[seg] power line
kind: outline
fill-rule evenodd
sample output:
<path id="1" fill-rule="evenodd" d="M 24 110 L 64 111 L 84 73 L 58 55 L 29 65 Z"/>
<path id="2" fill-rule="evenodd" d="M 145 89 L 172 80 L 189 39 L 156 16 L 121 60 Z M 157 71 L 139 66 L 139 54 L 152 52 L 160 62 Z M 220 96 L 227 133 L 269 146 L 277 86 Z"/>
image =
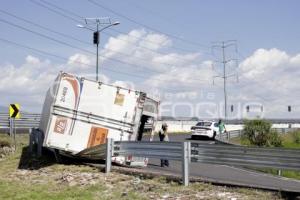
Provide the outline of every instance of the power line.
<path id="1" fill-rule="evenodd" d="M 78 18 L 82 20 L 83 19 L 85 18 L 81 16 L 76 13 L 66 9 L 58 6 L 52 3 L 48 2 L 44 0 L 39 0 L 42 2 L 47 5 L 52 7 L 53 8 L 57 9 L 63 12 L 65 12 Z M 154 44 L 158 45 L 162 44 L 160 42 L 158 43 L 150 40 L 144 39 L 143 39 L 145 42 Z M 172 47 L 172 49 L 176 49 L 177 50 L 186 52 L 190 52 L 190 50 L 185 49 L 176 47 Z M 109 31 L 115 32 L 121 34 L 127 34 L 123 32 L 118 30 L 111 30 Z M 135 36 L 131 35 L 130 37 L 135 37 L 133 38 L 142 39 L 139 37 Z"/>
<path id="2" fill-rule="evenodd" d="M 81 17 L 83 16 L 81 16 L 76 13 L 66 9 L 60 7 L 54 4 L 44 0 L 39 0 L 42 2 L 45 4 L 46 4 L 57 9 L 62 11 L 63 12 L 69 13 L 69 14 L 81 19 L 85 19 Z"/>
<path id="3" fill-rule="evenodd" d="M 155 28 L 151 27 L 147 25 L 137 21 L 122 14 L 115 11 L 108 7 L 104 6 L 99 3 L 92 0 L 87 0 L 91 3 L 103 9 L 108 11 L 133 23 L 146 28 L 152 30 L 161 34 L 164 34 L 175 39 L 186 43 L 194 46 L 198 46 L 204 48 L 209 49 L 209 47 L 205 45 L 201 44 L 198 43 L 194 41 L 190 41 L 182 38 L 175 35 L 169 34 L 170 33 L 165 33 Z"/>
<path id="4" fill-rule="evenodd" d="M 18 43 L 11 41 L 6 39 L 0 38 L 0 41 L 16 46 L 20 47 L 24 49 L 28 49 L 28 50 L 36 52 L 40 54 L 50 56 L 60 60 L 69 61 L 69 58 L 68 58 L 55 54 L 35 48 Z M 142 79 L 149 78 L 149 77 L 141 75 L 129 73 L 127 72 L 114 70 L 110 68 L 104 66 L 103 69 L 107 71 L 128 76 Z M 88 66 L 94 67 L 94 65 L 93 65 L 78 61 L 73 61 L 76 63 Z M 163 86 L 159 86 L 160 88 L 164 88 L 170 90 L 177 91 L 179 90 L 175 90 L 172 88 L 165 87 Z M 156 78 L 152 78 L 153 80 L 164 81 L 164 80 Z"/>
<path id="5" fill-rule="evenodd" d="M 72 48 L 77 49 L 84 52 L 88 53 L 92 55 L 96 55 L 94 52 L 81 48 L 71 44 L 65 42 L 54 38 L 46 35 L 29 29 L 24 27 L 8 21 L 0 18 L 0 22 L 1 22 L 5 23 L 9 25 L 20 29 L 31 33 L 47 39 L 58 43 Z M 113 58 L 108 57 L 101 55 L 98 56 L 110 60 L 133 67 L 146 69 L 147 71 L 155 73 L 164 73 L 161 71 L 155 70 L 147 68 L 134 64 L 130 63 L 120 60 Z M 204 81 L 200 79 L 192 79 L 190 80 L 202 81 Z"/>
<path id="6" fill-rule="evenodd" d="M 13 23 L 6 20 L 0 18 L 0 22 L 2 22 L 14 27 L 18 28 L 23 30 L 34 34 L 47 39 L 58 43 L 72 48 L 77 49 L 84 52 L 88 53 L 92 55 L 95 55 L 95 53 L 91 51 L 81 48 L 71 44 L 65 42 L 54 38 L 38 32 L 31 30 L 19 25 Z M 160 72 L 155 70 L 151 70 L 147 68 L 142 67 L 131 63 L 128 63 L 124 61 L 119 60 L 114 58 L 111 58 L 101 55 L 98 57 L 102 57 L 107 59 L 110 60 L 124 64 L 131 66 L 134 66 L 138 68 L 143 68 L 148 70 L 149 71 L 157 73 L 162 73 Z"/>
<path id="7" fill-rule="evenodd" d="M 17 19 L 25 22 L 29 24 L 33 25 L 42 29 L 56 34 L 61 36 L 65 38 L 71 39 L 78 42 L 85 44 L 89 44 L 89 45 L 91 44 L 87 42 L 76 38 L 70 35 L 59 32 L 46 27 L 31 21 L 17 16 L 13 14 L 6 11 L 0 9 L 0 13 L 1 12 L 7 15 Z"/>
<path id="8" fill-rule="evenodd" d="M 40 53 L 41 54 L 50 56 L 56 58 L 61 59 L 59 60 L 69 61 L 69 58 L 68 58 L 51 53 L 35 48 L 31 47 L 21 44 L 8 40 L 1 38 L 0 39 L 1 41 L 6 43 L 13 44 L 15 46 L 16 46 Z M 129 73 L 125 72 L 112 70 L 111 68 L 104 67 L 105 70 L 110 71 L 115 73 L 124 74 L 130 76 L 135 76 L 141 78 L 148 78 L 145 76 L 143 76 Z M 73 61 L 76 63 L 92 67 L 94 67 L 94 65 L 89 64 L 78 61 Z M 156 79 L 159 80 L 161 79 Z"/>
<path id="9" fill-rule="evenodd" d="M 3 23 L 5 23 L 9 25 L 23 30 L 39 36 L 56 42 L 67 46 L 73 48 L 77 49 L 81 51 L 86 52 L 90 54 L 94 54 L 94 53 L 90 51 L 73 45 L 60 40 L 54 38 L 46 35 L 29 29 L 24 27 L 8 21 L 0 18 L 0 21 Z"/>
<path id="10" fill-rule="evenodd" d="M 160 63 L 166 65 L 172 66 L 173 68 L 173 65 L 168 64 L 164 62 L 159 62 L 155 61 L 153 62 Z M 163 71 L 151 70 L 147 69 L 149 68 L 145 68 L 149 71 L 152 71 L 153 73 L 153 71 L 157 73 L 161 73 Z M 68 17 L 68 19 L 73 19 L 71 20 L 77 22 L 79 21 L 71 17 Z M 178 57 L 179 60 L 185 60 L 188 62 L 190 62 L 190 60 L 186 60 L 187 59 L 181 58 Z M 36 5 L 42 5 L 39 3 L 35 2 L 35 0 L 30 0 L 31 2 L 36 3 L 38 4 Z M 152 50 L 154 53 L 163 55 L 163 56 L 167 56 L 162 54 Z M 197 79 L 191 79 L 194 80 L 201 81 L 203 80 Z M 117 59 L 108 58 L 108 59 L 112 60 L 116 60 Z M 60 14 L 60 12 L 57 12 L 55 11 L 56 14 Z M 169 56 L 176 57 L 173 55 L 167 55 Z M 50 11 L 54 11 L 54 10 L 50 8 Z M 129 64 L 133 65 L 135 64 L 127 63 L 125 64 Z M 60 15 L 64 17 L 67 15 Z M 123 53 L 120 52 L 116 52 L 121 54 Z M 126 42 L 129 42 L 125 40 L 123 40 Z M 47 6 L 43 6 L 41 7 L 45 7 Z M 116 38 L 114 39 L 118 39 L 120 38 Z M 121 61 L 119 60 L 118 60 L 119 62 Z M 130 55 L 125 55 L 128 56 Z M 105 56 L 101 56 L 103 57 Z M 147 60 L 146 62 L 148 62 Z M 138 65 L 137 67 L 139 67 Z M 108 57 L 105 57 L 106 58 Z M 123 62 L 124 64 L 124 61 Z"/>
<path id="11" fill-rule="evenodd" d="M 54 33 L 61 36 L 65 38 L 72 39 L 76 41 L 81 42 L 81 43 L 90 45 L 92 43 L 85 42 L 87 41 L 80 40 L 70 35 L 69 35 L 56 31 L 31 21 L 17 16 L 13 14 L 6 11 L 4 11 L 0 9 L 0 13 L 1 12 L 9 16 L 13 17 L 17 19 L 25 22 L 40 28 L 47 31 Z M 126 56 L 130 57 L 134 56 L 135 57 L 139 60 L 146 61 L 144 62 L 149 62 L 149 60 L 142 58 L 135 56 L 137 55 L 132 55 L 126 54 L 122 52 L 113 50 L 109 48 L 105 48 L 105 50 L 108 50 L 115 53 Z M 174 66 L 168 63 L 162 62 L 161 62 L 154 60 L 152 61 L 159 64 L 161 64 L 166 65 L 172 67 Z"/>
<path id="12" fill-rule="evenodd" d="M 172 49 L 180 51 L 187 53 L 191 53 L 191 50 L 185 49 L 186 48 L 181 48 L 174 46 L 170 47 L 167 47 L 165 48 Z M 158 43 L 154 42 L 155 41 L 148 40 L 143 38 L 143 42 L 144 41 L 150 44 L 160 45 L 161 43 L 162 42 Z M 109 31 L 114 32 L 120 34 L 127 34 L 123 32 L 118 30 L 111 30 Z M 141 37 L 133 36 L 135 35 L 131 35 L 129 36 L 137 39 L 142 39 Z M 209 55 L 211 55 L 210 53 L 206 52 L 201 52 L 201 53 Z"/>
<path id="13" fill-rule="evenodd" d="M 64 8 L 58 6 L 52 3 L 48 2 L 44 0 L 39 0 L 42 2 L 47 5 L 44 5 L 38 2 L 35 1 L 37 0 L 29 0 L 32 2 L 38 5 L 48 9 L 48 10 L 53 11 L 53 8 L 56 9 L 56 12 L 58 15 L 60 12 L 64 12 L 64 16 L 66 12 L 67 13 L 80 19 L 81 20 L 85 18 L 71 11 Z M 190 50 L 189 50 L 182 48 L 171 46 L 173 47 L 168 47 L 166 48 L 173 49 L 181 51 L 188 53 L 190 53 Z M 149 43 L 157 45 L 160 45 L 161 43 L 160 41 L 159 43 L 143 38 L 143 41 Z M 118 30 L 111 30 L 109 31 L 115 32 L 121 34 L 127 34 L 123 32 Z M 136 39 L 141 39 L 141 37 L 138 37 L 133 35 L 129 35 L 129 37 L 138 38 Z M 74 20 L 78 21 L 72 17 L 68 16 L 67 18 L 73 18 L 73 22 Z M 206 52 L 202 52 L 202 53 L 210 55 L 210 53 Z M 60 10 L 59 13 L 57 10 Z M 160 33 L 163 34 L 165 33 Z M 110 33 L 109 35 L 111 35 Z"/>
<path id="14" fill-rule="evenodd" d="M 171 20 L 172 22 L 173 23 L 177 23 L 178 26 L 180 24 L 172 18 L 171 17 L 167 17 L 158 12 L 145 7 L 140 5 L 141 4 L 134 3 L 131 1 L 130 0 L 130 4 L 135 7 L 139 10 L 143 10 L 149 13 L 152 17 L 156 17 L 157 18 L 162 19 L 166 22 L 170 23 Z M 180 25 L 182 25 L 181 23 Z"/>
<path id="15" fill-rule="evenodd" d="M 69 13 L 71 15 L 76 16 L 74 17 L 81 19 L 79 20 L 78 20 L 73 17 L 68 16 L 67 18 L 72 20 L 78 23 L 82 23 L 81 22 L 80 20 L 84 20 L 84 17 L 81 16 L 71 11 L 64 8 L 62 8 L 52 3 L 43 0 L 39 0 L 42 2 L 47 5 L 40 4 L 42 3 L 35 1 L 37 0 L 30 0 L 30 1 L 51 11 L 59 10 L 61 10 L 55 13 L 60 14 L 62 14 L 59 12 Z M 143 39 L 147 42 L 152 43 L 157 45 L 159 43 L 152 42 L 154 41 L 149 41 L 145 39 Z M 120 34 L 127 34 L 125 33 L 117 30 L 114 32 L 116 32 Z M 134 37 L 138 39 L 142 39 L 140 37 L 132 36 L 129 37 Z"/>
<path id="16" fill-rule="evenodd" d="M 57 10 L 50 8 L 49 7 L 44 5 L 45 4 L 41 4 L 41 3 L 34 0 L 28 0 L 35 4 L 41 7 L 43 7 L 43 8 L 55 13 L 64 17 L 75 22 L 79 22 L 77 20 L 73 20 L 75 19 L 63 13 L 57 11 Z"/>
<path id="17" fill-rule="evenodd" d="M 58 11 L 50 7 L 40 3 L 35 0 L 30 0 L 31 2 L 48 10 L 49 11 L 53 12 L 65 18 L 75 22 L 77 23 L 81 23 L 82 22 L 78 20 L 73 17 L 68 16 L 64 13 L 63 15 L 60 11 Z M 133 45 L 154 53 L 157 54 L 165 56 L 165 55 L 150 48 L 146 46 L 139 44 L 134 43 L 120 38 L 115 38 L 115 36 L 107 32 L 102 32 L 102 34 L 103 34 L 114 37 L 114 39 L 122 41 L 126 43 L 133 44 Z M 129 35 L 126 33 L 116 30 L 112 30 L 114 29 L 110 30 L 118 33 L 123 34 L 129 37 L 133 37 L 138 39 L 142 39 L 142 41 L 145 41 L 157 45 L 157 43 L 155 43 L 152 41 L 147 40 L 143 38 L 134 36 L 133 35 Z M 168 56 L 170 56 L 177 59 L 184 60 L 188 62 L 190 62 L 190 60 L 178 57 L 175 55 L 172 54 Z M 59 8 L 59 10 L 61 10 L 67 13 L 74 13 L 66 9 L 59 7 L 55 5 L 55 8 Z M 83 17 L 76 14 L 71 14 L 73 15 L 77 17 L 77 18 L 84 19 Z M 212 54 L 206 53 L 204 53 L 210 55 Z M 160 62 L 160 63 L 165 64 L 167 63 L 164 63 Z M 55 4 L 50 4 L 53 5 Z M 43 2 L 45 2 L 44 0 Z M 174 48 L 173 46 L 172 48 Z"/>

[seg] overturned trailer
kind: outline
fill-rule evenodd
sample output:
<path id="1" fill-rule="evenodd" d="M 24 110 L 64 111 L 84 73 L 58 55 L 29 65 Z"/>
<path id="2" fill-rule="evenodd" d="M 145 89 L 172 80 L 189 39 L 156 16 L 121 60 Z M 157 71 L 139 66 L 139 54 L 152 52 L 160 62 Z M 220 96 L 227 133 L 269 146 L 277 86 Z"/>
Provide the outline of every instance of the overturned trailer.
<path id="1" fill-rule="evenodd" d="M 107 138 L 112 138 L 116 141 L 131 141 L 142 140 L 145 123 L 150 122 L 153 131 L 157 118 L 159 101 L 148 97 L 145 93 L 90 80 L 84 78 L 61 72 L 56 79 L 54 83 L 48 90 L 43 107 L 39 129 L 44 135 L 43 147 L 53 149 L 61 154 L 73 156 L 80 156 L 92 159 L 104 159 L 104 146 Z M 135 165 L 139 163 L 143 165 L 147 165 L 147 159 L 135 158 L 130 156 L 126 157 L 118 156 L 111 159 L 118 164 L 128 164 Z"/>

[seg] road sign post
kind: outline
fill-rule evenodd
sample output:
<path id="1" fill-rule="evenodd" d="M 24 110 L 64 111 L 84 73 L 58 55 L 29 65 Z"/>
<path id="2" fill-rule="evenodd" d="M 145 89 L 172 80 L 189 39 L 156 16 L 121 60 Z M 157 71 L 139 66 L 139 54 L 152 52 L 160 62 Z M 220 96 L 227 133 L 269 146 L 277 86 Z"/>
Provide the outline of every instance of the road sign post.
<path id="1" fill-rule="evenodd" d="M 13 138 L 14 142 L 15 149 L 16 151 L 16 132 L 15 119 L 19 119 L 21 117 L 20 112 L 20 105 L 18 104 L 10 104 L 9 109 L 9 115 L 10 119 L 9 117 L 10 127 L 10 137 Z"/>
<path id="2" fill-rule="evenodd" d="M 13 118 L 9 118 L 9 136 L 12 137 L 13 131 Z"/>

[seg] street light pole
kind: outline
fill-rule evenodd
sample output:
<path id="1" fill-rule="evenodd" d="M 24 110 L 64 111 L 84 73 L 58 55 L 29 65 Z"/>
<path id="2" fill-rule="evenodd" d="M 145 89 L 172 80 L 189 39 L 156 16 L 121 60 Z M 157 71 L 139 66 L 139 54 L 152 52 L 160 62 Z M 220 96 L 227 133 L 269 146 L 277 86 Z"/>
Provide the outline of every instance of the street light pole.
<path id="1" fill-rule="evenodd" d="M 96 44 L 96 81 L 100 80 L 99 79 L 98 75 L 99 73 L 99 50 L 100 36 L 100 32 L 112 26 L 114 26 L 119 24 L 121 23 L 117 21 L 113 23 L 110 22 L 110 18 L 107 23 L 102 23 L 100 22 L 100 18 L 86 18 L 85 20 L 86 26 L 80 24 L 76 27 L 83 28 L 93 31 L 94 37 L 94 44 Z M 93 29 L 88 26 L 88 20 L 95 20 L 96 24 L 96 30 Z M 100 29 L 99 30 L 101 24 L 105 24 L 107 25 Z"/>
<path id="2" fill-rule="evenodd" d="M 99 66 L 98 61 L 99 63 L 99 54 L 98 56 L 99 52 L 98 54 L 99 50 L 99 44 L 100 38 L 99 29 L 99 25 L 97 22 L 97 36 L 98 38 L 96 46 L 97 50 L 96 51 L 96 57 L 97 55 L 96 60 L 96 81 L 98 81 Z"/>

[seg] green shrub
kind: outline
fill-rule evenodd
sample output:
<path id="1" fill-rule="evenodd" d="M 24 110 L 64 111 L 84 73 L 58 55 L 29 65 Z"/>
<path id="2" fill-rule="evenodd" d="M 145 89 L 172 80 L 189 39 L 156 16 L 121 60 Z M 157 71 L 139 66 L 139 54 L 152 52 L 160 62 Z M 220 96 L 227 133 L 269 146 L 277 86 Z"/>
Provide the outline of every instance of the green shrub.
<path id="1" fill-rule="evenodd" d="M 293 141 L 297 144 L 300 144 L 300 131 L 296 131 L 292 132 Z"/>
<path id="2" fill-rule="evenodd" d="M 283 145 L 283 140 L 281 136 L 279 135 L 277 131 L 273 130 L 271 130 L 269 134 L 269 137 L 267 146 L 282 147 Z"/>
<path id="3" fill-rule="evenodd" d="M 260 146 L 276 146 L 274 147 L 282 146 L 282 139 L 278 134 L 276 131 L 271 131 L 271 127 L 272 125 L 269 121 L 258 119 L 254 119 L 256 120 L 246 120 L 244 123 L 244 137 L 248 139 L 251 145 Z"/>
<path id="4" fill-rule="evenodd" d="M 267 143 L 267 136 L 270 131 L 271 127 L 271 123 L 267 121 L 258 119 L 254 120 L 246 120 L 244 123 L 244 136 L 249 140 L 251 144 L 259 146 L 265 146 Z"/>

